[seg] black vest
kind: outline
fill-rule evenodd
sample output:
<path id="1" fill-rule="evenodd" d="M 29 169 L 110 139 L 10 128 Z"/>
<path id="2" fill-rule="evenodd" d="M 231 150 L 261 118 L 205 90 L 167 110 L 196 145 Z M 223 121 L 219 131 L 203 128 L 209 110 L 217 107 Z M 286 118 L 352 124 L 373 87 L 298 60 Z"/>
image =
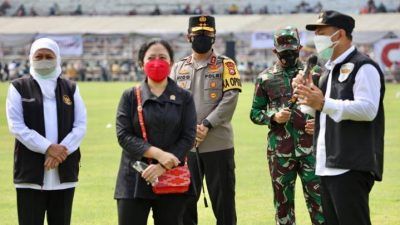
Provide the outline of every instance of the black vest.
<path id="1" fill-rule="evenodd" d="M 334 66 L 332 73 L 331 93 L 329 97 L 333 99 L 354 100 L 353 86 L 354 86 L 356 75 L 360 67 L 366 64 L 371 64 L 379 71 L 381 87 L 379 107 L 377 115 L 372 121 L 365 121 L 343 120 L 338 123 L 333 120 L 327 115 L 326 120 L 325 147 L 326 145 L 326 166 L 330 167 L 372 172 L 378 181 L 382 180 L 383 168 L 384 138 L 384 112 L 383 101 L 385 90 L 384 76 L 378 65 L 367 56 L 355 50 L 341 63 Z M 354 63 L 354 68 L 345 81 L 341 82 L 338 80 L 341 66 L 347 63 Z M 320 78 L 319 85 L 324 94 L 326 93 L 329 71 L 325 71 L 327 72 Z M 316 148 L 319 131 L 319 120 L 320 112 L 316 113 L 316 129 L 314 137 L 314 144 Z"/>
<path id="2" fill-rule="evenodd" d="M 28 76 L 13 81 L 12 83 L 23 99 L 27 99 L 30 101 L 22 101 L 23 115 L 25 123 L 27 127 L 36 131 L 43 136 L 46 137 L 45 130 L 43 104 L 43 96 L 39 84 L 34 80 L 32 76 Z M 43 185 L 44 173 L 44 167 L 45 155 L 31 151 L 16 139 L 14 151 L 14 183 L 30 183 Z M 64 79 L 58 78 L 55 92 L 56 97 L 58 120 L 58 144 L 73 130 L 74 114 L 74 95 L 76 87 L 75 83 Z M 69 155 L 66 160 L 59 165 L 59 174 L 61 183 L 78 181 L 80 156 L 79 147 L 75 152 Z"/>

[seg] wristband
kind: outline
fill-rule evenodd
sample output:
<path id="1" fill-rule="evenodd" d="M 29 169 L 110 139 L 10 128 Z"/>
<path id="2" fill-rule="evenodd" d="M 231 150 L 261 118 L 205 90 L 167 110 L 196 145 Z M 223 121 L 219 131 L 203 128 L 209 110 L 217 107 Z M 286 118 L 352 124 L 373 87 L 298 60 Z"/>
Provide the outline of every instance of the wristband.
<path id="1" fill-rule="evenodd" d="M 213 127 L 210 122 L 206 119 L 205 118 L 202 122 L 202 124 L 206 127 L 210 129 L 213 128 Z"/>

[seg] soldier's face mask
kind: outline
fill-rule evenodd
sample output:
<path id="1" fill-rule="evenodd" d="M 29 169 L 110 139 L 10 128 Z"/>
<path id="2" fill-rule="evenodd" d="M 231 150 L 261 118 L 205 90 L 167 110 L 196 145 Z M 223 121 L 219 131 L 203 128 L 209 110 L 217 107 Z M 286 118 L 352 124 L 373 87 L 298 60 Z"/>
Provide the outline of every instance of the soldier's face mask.
<path id="1" fill-rule="evenodd" d="M 144 71 L 148 78 L 156 82 L 160 82 L 167 78 L 170 72 L 170 64 L 166 61 L 162 59 L 155 59 L 148 61 L 144 66 Z"/>
<path id="2" fill-rule="evenodd" d="M 299 51 L 297 50 L 285 50 L 287 51 L 278 52 L 277 54 L 280 61 L 284 68 L 285 67 L 294 67 L 296 64 L 299 57 Z"/>
<path id="3" fill-rule="evenodd" d="M 215 40 L 215 37 L 207 36 L 209 35 L 199 34 L 201 35 L 196 35 L 191 37 L 190 39 L 192 44 L 192 49 L 197 53 L 202 54 L 206 53 L 211 50 L 213 44 Z"/>

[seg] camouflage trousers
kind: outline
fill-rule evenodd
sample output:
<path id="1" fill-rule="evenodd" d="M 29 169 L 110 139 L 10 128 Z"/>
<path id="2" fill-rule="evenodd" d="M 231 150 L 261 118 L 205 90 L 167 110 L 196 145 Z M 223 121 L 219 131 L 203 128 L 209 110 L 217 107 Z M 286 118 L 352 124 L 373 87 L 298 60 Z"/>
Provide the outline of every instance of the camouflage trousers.
<path id="1" fill-rule="evenodd" d="M 268 161 L 272 183 L 274 194 L 274 204 L 276 211 L 275 219 L 277 225 L 296 225 L 295 218 L 294 204 L 295 194 L 295 183 L 298 174 L 302 182 L 303 192 L 310 217 L 313 225 L 323 225 L 325 220 L 322 212 L 322 208 L 320 190 L 320 181 L 319 177 L 315 175 L 315 156 L 311 155 L 300 157 L 279 157 L 268 154 Z"/>

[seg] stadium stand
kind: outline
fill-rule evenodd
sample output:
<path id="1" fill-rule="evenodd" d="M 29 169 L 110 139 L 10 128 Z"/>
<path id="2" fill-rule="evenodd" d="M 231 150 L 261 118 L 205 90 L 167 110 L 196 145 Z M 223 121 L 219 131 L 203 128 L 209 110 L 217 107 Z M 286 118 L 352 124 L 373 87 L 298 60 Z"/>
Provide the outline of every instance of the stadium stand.
<path id="1" fill-rule="evenodd" d="M 177 0 L 173 1 L 167 0 L 155 0 L 151 1 L 141 0 L 114 0 L 112 1 L 106 0 L 38 0 L 34 1 L 30 0 L 15 0 L 9 1 L 11 8 L 8 9 L 6 15 L 15 15 L 19 7 L 23 5 L 25 9 L 27 16 L 33 8 L 37 15 L 46 16 L 50 14 L 59 15 L 122 15 L 151 14 L 155 15 L 162 14 L 196 14 L 200 13 L 223 14 L 228 14 L 233 10 L 231 14 L 240 13 L 252 14 L 259 13 L 283 14 L 294 13 L 312 13 L 319 10 L 319 3 L 323 8 L 332 9 L 348 13 L 357 13 L 367 5 L 367 0 L 356 0 L 352 1 L 346 0 L 287 0 L 283 5 L 281 0 L 234 0 L 230 1 L 220 0 Z M 392 12 L 396 11 L 400 4 L 398 0 L 381 0 L 376 2 L 377 8 L 382 2 L 387 10 Z M 157 7 L 159 12 L 154 12 Z"/>
<path id="2" fill-rule="evenodd" d="M 291 8 L 285 9 L 287 14 L 277 15 L 225 15 L 237 11 L 241 13 L 256 14 L 257 9 L 265 9 L 263 5 L 267 1 L 269 13 L 279 9 L 279 0 L 230 1 L 214 0 L 175 1 L 155 0 L 150 3 L 140 0 L 136 1 L 120 0 L 111 1 L 99 0 L 87 0 L 57 1 L 58 6 L 54 7 L 54 1 L 48 0 L 39 0 L 35 1 L 22 0 L 12 1 L 11 9 L 7 9 L 7 17 L 0 17 L 0 80 L 7 80 L 27 73 L 27 57 L 29 48 L 34 39 L 45 36 L 56 38 L 74 52 L 63 53 L 64 62 L 62 67 L 70 79 L 91 80 L 139 80 L 143 77 L 136 63 L 137 50 L 140 44 L 152 37 L 161 37 L 171 42 L 176 53 L 175 61 L 190 53 L 190 46 L 186 39 L 186 34 L 188 15 L 163 15 L 169 8 L 171 13 L 177 7 L 184 9 L 189 2 L 192 10 L 201 3 L 203 10 L 213 5 L 217 20 L 217 38 L 215 46 L 216 51 L 226 53 L 226 41 L 231 40 L 235 41 L 236 59 L 244 80 L 252 80 L 256 74 L 275 61 L 272 51 L 272 45 L 264 46 L 265 42 L 271 39 L 271 33 L 278 28 L 289 25 L 297 26 L 301 30 L 303 47 L 302 57 L 306 57 L 313 52 L 312 38 L 313 34 L 304 30 L 304 24 L 315 21 L 316 13 L 303 12 L 302 1 L 289 0 Z M 352 13 L 357 22 L 354 35 L 354 41 L 362 51 L 374 57 L 374 44 L 383 39 L 400 37 L 400 13 L 394 13 L 359 15 L 359 9 L 367 5 L 367 0 L 361 1 L 321 1 L 324 6 L 332 6 L 332 8 Z M 10 16 L 23 3 L 27 12 L 34 6 L 38 15 L 48 15 L 50 7 L 55 17 L 24 17 L 18 18 Z M 162 15 L 157 16 L 142 15 L 130 16 L 122 16 L 134 8 L 137 14 L 148 14 L 154 10 L 155 4 L 159 6 Z M 395 8 L 399 1 L 383 0 L 388 10 Z M 394 62 L 383 69 L 389 72 L 399 67 L 398 63 Z M 80 4 L 83 16 L 65 16 L 71 14 L 78 14 Z M 307 0 L 310 6 L 317 4 L 318 0 Z M 262 37 L 261 46 L 257 46 L 255 39 Z M 96 11 L 97 16 L 90 16 L 92 11 Z M 298 9 L 300 13 L 288 14 Z M 235 9 L 231 4 L 237 4 Z"/>

